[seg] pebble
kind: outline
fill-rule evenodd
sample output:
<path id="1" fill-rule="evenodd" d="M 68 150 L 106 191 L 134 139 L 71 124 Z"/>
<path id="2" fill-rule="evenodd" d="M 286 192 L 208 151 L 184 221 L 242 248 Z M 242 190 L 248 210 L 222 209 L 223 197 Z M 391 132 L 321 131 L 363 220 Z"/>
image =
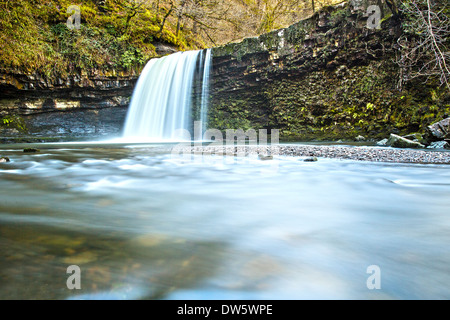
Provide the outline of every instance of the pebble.
<path id="1" fill-rule="evenodd" d="M 254 155 L 266 154 L 297 157 L 333 158 L 337 159 L 363 161 L 379 162 L 402 163 L 442 164 L 450 164 L 450 152 L 442 151 L 432 151 L 412 149 L 378 148 L 373 148 L 369 147 L 365 148 L 358 147 L 334 146 L 290 145 L 276 145 L 272 146 L 245 146 L 245 154 Z M 186 153 L 193 152 L 208 154 L 214 153 L 217 154 L 226 154 L 235 151 L 235 147 L 219 146 L 210 147 L 206 146 L 199 148 L 185 147 L 186 149 L 181 151 Z"/>

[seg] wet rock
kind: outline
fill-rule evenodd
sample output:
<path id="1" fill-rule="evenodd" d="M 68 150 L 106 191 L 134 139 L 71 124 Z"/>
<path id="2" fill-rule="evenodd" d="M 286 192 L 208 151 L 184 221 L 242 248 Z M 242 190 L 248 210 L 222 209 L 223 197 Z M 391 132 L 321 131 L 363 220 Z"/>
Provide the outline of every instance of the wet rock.
<path id="1" fill-rule="evenodd" d="M 388 141 L 388 145 L 395 148 L 414 148 L 416 149 L 421 148 L 425 148 L 425 145 L 422 144 L 418 142 L 412 141 L 397 135 L 393 134 L 392 133 Z"/>
<path id="2" fill-rule="evenodd" d="M 316 157 L 309 157 L 305 159 L 304 158 L 304 162 L 317 162 L 318 160 L 318 158 Z"/>
<path id="3" fill-rule="evenodd" d="M 274 157 L 272 156 L 259 155 L 258 158 L 262 161 L 269 161 L 274 159 Z"/>
<path id="4" fill-rule="evenodd" d="M 160 43 L 154 43 L 155 49 L 155 50 L 157 53 L 157 54 L 162 56 L 172 54 L 177 52 L 180 50 L 176 47 L 168 44 Z"/>
<path id="5" fill-rule="evenodd" d="M 10 159 L 7 157 L 1 157 L 0 159 L 0 163 L 5 163 L 10 162 Z"/>
<path id="6" fill-rule="evenodd" d="M 450 118 L 448 118 L 429 126 L 426 130 L 425 139 L 429 141 L 430 143 L 436 141 L 440 141 L 445 139 L 449 137 L 448 136 L 450 131 Z"/>
<path id="7" fill-rule="evenodd" d="M 20 131 L 18 129 L 14 128 L 6 128 L 5 130 L 4 128 L 2 134 L 5 135 L 15 135 L 20 134 Z"/>
<path id="8" fill-rule="evenodd" d="M 388 141 L 388 139 L 384 139 L 382 140 L 378 142 L 377 141 L 377 146 L 387 146 L 388 144 L 389 139 Z"/>
<path id="9" fill-rule="evenodd" d="M 413 141 L 418 142 L 424 144 L 426 144 L 422 135 L 418 133 L 413 133 L 402 137 L 404 138 Z"/>
<path id="10" fill-rule="evenodd" d="M 366 138 L 363 136 L 360 135 L 356 137 L 355 140 L 355 141 L 359 142 L 363 142 L 366 141 Z"/>
<path id="11" fill-rule="evenodd" d="M 432 142 L 428 148 L 431 149 L 440 149 L 449 148 L 449 145 L 447 141 L 439 141 L 435 142 Z"/>
<path id="12" fill-rule="evenodd" d="M 35 148 L 26 148 L 22 151 L 25 153 L 35 153 L 40 152 L 40 150 Z"/>

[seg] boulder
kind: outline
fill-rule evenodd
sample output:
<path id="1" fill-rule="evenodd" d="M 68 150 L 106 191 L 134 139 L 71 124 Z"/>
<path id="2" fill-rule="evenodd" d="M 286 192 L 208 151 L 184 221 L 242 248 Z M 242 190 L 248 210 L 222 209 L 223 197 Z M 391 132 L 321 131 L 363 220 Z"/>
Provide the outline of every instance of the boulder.
<path id="1" fill-rule="evenodd" d="M 393 134 L 392 133 L 388 141 L 388 145 L 395 148 L 425 148 L 425 145 L 421 144 L 421 143 L 409 140 L 397 135 Z"/>
<path id="2" fill-rule="evenodd" d="M 388 139 L 384 139 L 382 140 L 378 142 L 377 141 L 377 146 L 387 146 L 388 144 L 389 139 L 388 141 Z"/>
<path id="3" fill-rule="evenodd" d="M 365 137 L 360 135 L 358 136 L 354 139 L 358 142 L 362 142 L 366 141 Z"/>
<path id="4" fill-rule="evenodd" d="M 304 158 L 304 162 L 317 162 L 318 160 L 318 158 L 316 157 L 310 157 L 305 159 Z"/>
<path id="5" fill-rule="evenodd" d="M 0 163 L 5 163 L 10 162 L 10 159 L 7 157 L 1 157 L 0 159 Z"/>
<path id="6" fill-rule="evenodd" d="M 426 131 L 425 138 L 429 143 L 436 141 L 440 141 L 446 139 L 444 138 L 449 138 L 450 126 L 450 117 L 439 122 L 433 124 L 427 127 Z"/>
<path id="7" fill-rule="evenodd" d="M 437 142 L 433 142 L 426 148 L 433 149 L 441 149 L 448 148 L 448 144 L 447 141 L 435 141 Z"/>
<path id="8" fill-rule="evenodd" d="M 424 139 L 422 135 L 419 133 L 413 133 L 402 137 L 404 138 L 413 141 L 418 142 L 424 144 L 426 144 Z"/>

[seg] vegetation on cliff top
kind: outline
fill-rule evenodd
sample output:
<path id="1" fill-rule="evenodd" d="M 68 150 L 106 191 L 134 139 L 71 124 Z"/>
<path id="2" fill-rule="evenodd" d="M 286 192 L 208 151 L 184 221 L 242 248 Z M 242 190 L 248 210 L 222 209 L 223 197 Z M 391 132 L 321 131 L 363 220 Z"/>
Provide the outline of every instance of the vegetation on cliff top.
<path id="1" fill-rule="evenodd" d="M 323 5 L 338 2 L 334 0 L 324 0 L 319 3 L 309 0 L 144 0 L 88 0 L 81 3 L 70 0 L 7 0 L 0 2 L 0 67 L 8 69 L 17 69 L 27 73 L 37 72 L 50 77 L 86 72 L 93 70 L 128 70 L 132 68 L 140 68 L 149 58 L 157 56 L 155 44 L 169 44 L 179 50 L 197 49 L 224 43 L 286 26 L 310 14 Z M 69 30 L 66 24 L 73 13 L 67 10 L 72 4 L 80 7 L 81 25 L 80 30 Z"/>
<path id="2" fill-rule="evenodd" d="M 418 16 L 428 12 L 427 0 L 410 0 L 410 3 L 421 3 L 414 12 L 406 12 L 403 6 L 396 12 L 403 15 L 400 20 L 391 15 L 382 18 L 382 29 L 364 32 L 357 22 L 360 17 L 352 13 L 350 6 L 328 10 L 330 16 L 321 20 L 326 32 L 314 34 L 316 46 L 304 45 L 304 35 L 309 26 L 302 23 L 297 24 L 285 32 L 284 48 L 287 56 L 277 56 L 270 65 L 256 68 L 250 64 L 247 70 L 253 69 L 237 81 L 228 75 L 229 80 L 215 96 L 210 114 L 210 126 L 221 129 L 241 127 L 245 129 L 276 128 L 280 130 L 282 139 L 303 140 L 325 140 L 354 139 L 361 135 L 370 139 L 381 139 L 389 137 L 390 132 L 405 135 L 413 133 L 424 133 L 426 126 L 450 116 L 450 97 L 446 81 L 449 77 L 444 65 L 449 65 L 448 54 L 448 25 L 439 25 L 438 20 L 422 24 L 416 23 Z M 223 47 L 224 54 L 233 52 L 236 58 L 247 55 L 240 63 L 244 65 L 253 59 L 248 56 L 259 51 L 264 37 L 254 40 L 250 39 L 241 45 Z M 421 44 L 430 50 L 415 50 L 414 44 Z M 437 9 L 436 13 L 448 16 L 448 11 Z M 411 61 L 398 59 L 407 56 L 415 59 Z M 434 0 L 434 4 L 443 4 L 445 10 L 445 2 Z M 251 85 L 251 92 L 240 88 Z M 437 41 L 437 46 L 429 40 L 434 37 Z M 239 89 L 230 94 L 229 87 Z M 442 53 L 443 58 L 435 54 L 434 50 Z M 276 32 L 269 35 L 276 37 L 280 34 Z M 349 39 L 345 37 L 349 34 L 354 35 Z M 400 33 L 402 42 L 397 41 Z M 255 47 L 249 45 L 253 40 Z M 431 12 L 431 17 L 437 17 Z M 441 20 L 447 19 L 442 15 Z"/>
<path id="3" fill-rule="evenodd" d="M 128 1 L 120 0 L 96 1 L 85 1 L 79 6 L 81 10 L 81 26 L 79 30 L 69 30 L 66 23 L 72 13 L 67 13 L 68 7 L 74 3 L 69 0 L 42 0 L 36 1 L 10 0 L 1 2 L 0 19 L 0 43 L 2 47 L 0 54 L 0 64 L 4 67 L 21 69 L 27 72 L 39 71 L 50 77 L 51 73 L 67 74 L 94 69 L 103 70 L 119 69 L 125 70 L 134 66 L 140 66 L 151 57 L 156 56 L 154 41 L 159 41 L 175 45 L 181 49 L 192 48 L 203 45 L 181 32 L 176 37 L 168 24 L 161 31 L 160 22 L 157 16 L 148 8 L 144 6 L 130 6 Z"/>

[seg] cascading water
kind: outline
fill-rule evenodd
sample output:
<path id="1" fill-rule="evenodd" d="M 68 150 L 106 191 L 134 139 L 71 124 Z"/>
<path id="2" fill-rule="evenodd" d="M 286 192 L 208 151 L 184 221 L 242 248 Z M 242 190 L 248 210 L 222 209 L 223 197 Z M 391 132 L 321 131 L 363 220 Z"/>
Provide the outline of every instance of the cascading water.
<path id="1" fill-rule="evenodd" d="M 206 131 L 207 127 L 208 101 L 209 103 L 209 78 L 210 76 L 212 59 L 211 50 L 207 50 L 203 65 L 204 67 L 202 83 L 201 107 L 201 114 L 200 118 L 202 125 L 202 133 Z"/>
<path id="2" fill-rule="evenodd" d="M 151 140 L 159 141 L 180 139 L 177 131 L 181 129 L 190 131 L 193 120 L 200 120 L 206 125 L 209 90 L 209 76 L 211 65 L 211 50 L 208 49 L 203 60 L 203 51 L 180 52 L 158 59 L 151 59 L 144 69 L 137 83 L 130 105 L 124 129 L 124 139 Z M 192 96 L 194 79 L 199 57 L 203 69 L 202 82 L 200 119 L 192 119 Z"/>

